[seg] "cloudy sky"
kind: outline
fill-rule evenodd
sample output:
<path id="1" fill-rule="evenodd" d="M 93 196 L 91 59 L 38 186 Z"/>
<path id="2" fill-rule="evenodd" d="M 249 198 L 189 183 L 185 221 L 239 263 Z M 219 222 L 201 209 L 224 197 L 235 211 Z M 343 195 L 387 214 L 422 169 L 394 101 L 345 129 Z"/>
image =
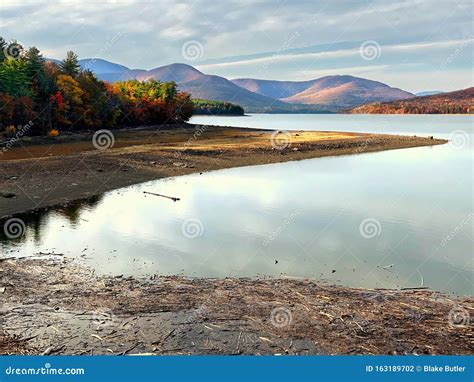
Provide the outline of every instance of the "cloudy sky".
<path id="1" fill-rule="evenodd" d="M 133 68 L 148 69 L 175 62 L 184 62 L 195 66 L 205 73 L 221 75 L 229 78 L 246 77 L 292 80 L 305 80 L 333 74 L 350 74 L 381 81 L 414 92 L 429 90 L 451 90 L 474 86 L 472 67 L 474 47 L 473 15 L 474 7 L 471 0 L 416 0 L 402 1 L 368 0 L 357 1 L 313 0 L 262 1 L 258 0 L 122 1 L 38 1 L 0 0 L 0 35 L 7 39 L 16 39 L 25 46 L 36 45 L 47 57 L 62 58 L 67 50 L 74 50 L 81 58 L 94 57 L 106 59 Z"/>

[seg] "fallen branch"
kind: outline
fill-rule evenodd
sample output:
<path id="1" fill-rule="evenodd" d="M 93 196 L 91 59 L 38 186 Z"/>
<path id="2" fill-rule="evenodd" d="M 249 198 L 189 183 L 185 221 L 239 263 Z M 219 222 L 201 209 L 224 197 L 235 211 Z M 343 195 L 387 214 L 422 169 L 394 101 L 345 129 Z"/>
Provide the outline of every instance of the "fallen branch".
<path id="1" fill-rule="evenodd" d="M 402 290 L 422 290 L 429 289 L 429 287 L 421 286 L 419 287 L 406 287 L 399 289 Z"/>
<path id="2" fill-rule="evenodd" d="M 180 200 L 180 198 L 168 196 L 160 194 L 144 191 L 142 192 L 145 194 L 147 194 L 161 197 L 173 200 L 175 202 Z"/>

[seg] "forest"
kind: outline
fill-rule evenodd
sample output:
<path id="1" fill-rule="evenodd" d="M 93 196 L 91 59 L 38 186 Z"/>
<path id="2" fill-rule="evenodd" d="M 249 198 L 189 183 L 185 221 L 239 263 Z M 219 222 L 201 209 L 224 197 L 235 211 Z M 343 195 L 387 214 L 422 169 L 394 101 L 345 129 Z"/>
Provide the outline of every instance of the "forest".
<path id="1" fill-rule="evenodd" d="M 200 99 L 193 99 L 194 107 L 194 114 L 201 115 L 244 115 L 244 109 L 239 105 L 223 101 L 208 100 Z"/>
<path id="2" fill-rule="evenodd" d="M 72 51 L 58 64 L 46 59 L 35 46 L 26 50 L 15 41 L 8 42 L 0 37 L 0 130 L 9 135 L 15 134 L 19 127 L 28 126 L 28 131 L 22 133 L 30 135 L 48 134 L 54 136 L 63 131 L 110 128 L 184 122 L 192 116 L 194 106 L 189 94 L 178 90 L 177 85 L 173 82 L 161 82 L 153 80 L 145 82 L 134 80 L 109 84 L 98 79 L 91 71 L 81 69 L 77 55 Z"/>
<path id="3" fill-rule="evenodd" d="M 367 104 L 359 106 L 349 111 L 349 113 L 360 114 L 473 114 L 472 106 L 474 103 L 474 87 L 451 92 L 432 95 L 415 97 L 402 100 L 388 102 Z"/>

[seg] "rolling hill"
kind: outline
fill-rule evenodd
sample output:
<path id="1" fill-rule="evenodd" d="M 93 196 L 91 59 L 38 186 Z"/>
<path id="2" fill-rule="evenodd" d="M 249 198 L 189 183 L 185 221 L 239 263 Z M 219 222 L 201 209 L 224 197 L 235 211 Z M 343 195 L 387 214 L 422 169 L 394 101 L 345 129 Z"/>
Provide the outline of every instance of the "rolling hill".
<path id="1" fill-rule="evenodd" d="M 466 114 L 473 113 L 474 97 L 474 87 L 466 89 L 450 92 L 426 96 L 416 97 L 397 101 L 380 103 L 374 103 L 360 106 L 350 110 L 349 113 L 368 114 Z"/>
<path id="2" fill-rule="evenodd" d="M 414 94 L 417 96 L 423 96 L 434 95 L 444 93 L 441 91 L 434 90 L 432 91 L 428 91 L 418 92 Z"/>
<path id="3" fill-rule="evenodd" d="M 176 81 L 180 90 L 187 91 L 196 99 L 223 101 L 241 105 L 249 112 L 307 113 L 324 112 L 334 112 L 351 109 L 352 113 L 440 113 L 469 112 L 472 104 L 472 88 L 457 92 L 445 93 L 422 97 L 416 97 L 411 93 L 392 87 L 380 82 L 347 75 L 335 75 L 307 81 L 276 81 L 247 78 L 235 79 L 231 81 L 223 77 L 206 74 L 187 64 L 177 63 L 156 68 L 151 70 L 133 69 L 101 59 L 84 59 L 79 62 L 82 67 L 92 70 L 101 80 L 112 82 L 133 79 L 143 80 Z"/>
<path id="4" fill-rule="evenodd" d="M 335 75 L 309 81 L 276 81 L 249 79 L 235 79 L 233 82 L 250 90 L 268 96 L 277 98 L 284 102 L 311 105 L 317 105 L 331 109 L 337 109 L 357 106 L 366 103 L 376 101 L 390 101 L 413 97 L 412 93 L 406 92 L 397 88 L 393 88 L 383 83 L 362 78 L 345 75 Z"/>
<path id="5" fill-rule="evenodd" d="M 158 81 L 173 81 L 177 83 L 180 90 L 187 91 L 195 98 L 222 101 L 236 103 L 246 108 L 251 107 L 257 107 L 264 110 L 274 107 L 285 108 L 286 104 L 283 102 L 245 89 L 222 77 L 204 74 L 190 65 L 179 63 L 169 65 L 156 68 L 148 71 L 144 70 L 126 70 L 110 72 L 96 71 L 92 69 L 100 79 L 110 82 L 132 79 L 145 80 L 154 79 Z"/>

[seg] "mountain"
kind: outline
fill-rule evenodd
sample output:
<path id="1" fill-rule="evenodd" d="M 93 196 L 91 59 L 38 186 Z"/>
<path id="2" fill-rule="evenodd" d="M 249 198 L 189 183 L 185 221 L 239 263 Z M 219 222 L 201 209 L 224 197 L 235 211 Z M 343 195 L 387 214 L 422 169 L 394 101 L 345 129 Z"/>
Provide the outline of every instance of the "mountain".
<path id="1" fill-rule="evenodd" d="M 145 80 L 153 79 L 161 81 L 173 81 L 177 83 L 179 89 L 188 92 L 195 98 L 229 102 L 241 105 L 248 111 L 281 112 L 303 112 L 307 113 L 329 111 L 336 111 L 349 108 L 373 101 L 389 101 L 413 97 L 413 94 L 389 86 L 380 82 L 344 75 L 330 76 L 307 81 L 276 81 L 245 78 L 230 81 L 223 77 L 206 74 L 187 64 L 177 63 L 160 67 L 150 70 L 130 69 L 125 66 L 113 63 L 100 59 L 82 59 L 79 64 L 84 68 L 90 69 L 101 79 L 108 82 L 124 81 L 132 79 Z"/>
<path id="2" fill-rule="evenodd" d="M 350 113 L 367 114 L 465 114 L 474 113 L 473 107 L 474 103 L 474 87 L 466 89 L 427 96 L 415 97 L 397 101 L 369 104 L 357 107 L 349 111 Z"/>
<path id="3" fill-rule="evenodd" d="M 237 79 L 230 80 L 235 84 L 248 90 L 254 92 L 273 98 L 280 99 L 292 96 L 305 90 L 312 86 L 317 80 L 303 81 L 300 82 L 296 81 L 286 81 L 264 80 L 245 78 Z"/>
<path id="4" fill-rule="evenodd" d="M 148 71 L 144 70 L 131 70 L 125 67 L 124 71 L 120 65 L 116 67 L 110 66 L 113 71 L 105 71 L 109 68 L 101 64 L 93 67 L 98 67 L 99 72 L 92 69 L 100 79 L 109 82 L 113 82 L 131 79 L 145 80 L 154 79 L 158 81 L 173 81 L 177 83 L 179 89 L 190 93 L 195 98 L 230 102 L 238 104 L 246 108 L 258 107 L 264 109 L 275 107 L 285 108 L 286 104 L 279 100 L 255 93 L 240 87 L 225 78 L 217 76 L 204 74 L 195 68 L 186 64 L 177 63 L 157 68 Z"/>
<path id="5" fill-rule="evenodd" d="M 413 97 L 413 94 L 396 88 L 393 88 L 383 83 L 362 78 L 345 75 L 335 75 L 309 81 L 275 81 L 248 79 L 239 79 L 233 80 L 233 82 L 248 89 L 264 95 L 275 97 L 285 102 L 302 104 L 319 105 L 331 109 L 345 108 L 357 106 L 368 102 L 379 101 L 389 101 Z"/>
<path id="6" fill-rule="evenodd" d="M 416 96 L 423 96 L 434 95 L 444 93 L 441 91 L 425 91 L 421 92 L 415 93 Z"/>
<path id="7" fill-rule="evenodd" d="M 86 59 L 82 59 L 78 61 L 81 68 L 90 70 L 96 74 L 109 73 L 123 73 L 130 70 L 130 69 L 122 65 L 113 63 L 102 59 L 94 58 L 90 58 Z"/>

